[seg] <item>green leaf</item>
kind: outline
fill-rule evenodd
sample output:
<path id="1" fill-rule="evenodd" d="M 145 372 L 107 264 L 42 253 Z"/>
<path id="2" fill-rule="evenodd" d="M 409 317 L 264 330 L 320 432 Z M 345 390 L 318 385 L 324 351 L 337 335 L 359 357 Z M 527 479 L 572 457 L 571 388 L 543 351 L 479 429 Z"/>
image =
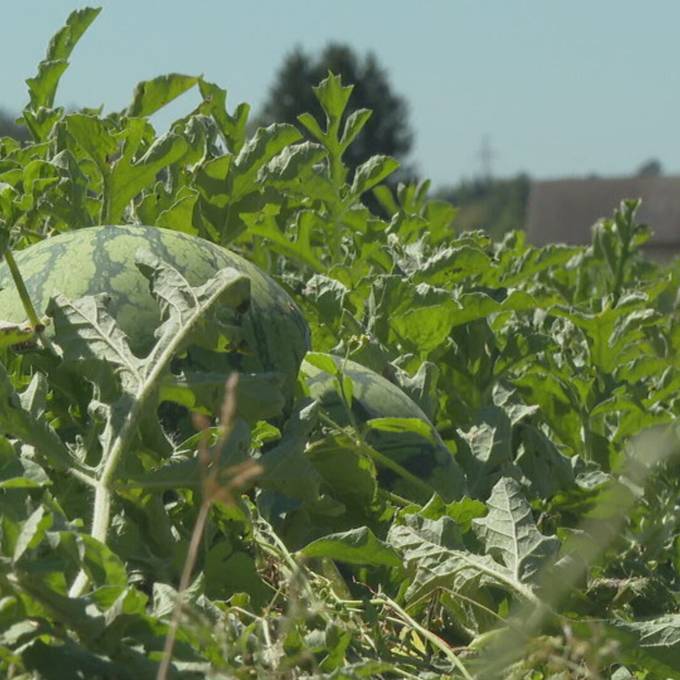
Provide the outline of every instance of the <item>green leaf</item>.
<path id="1" fill-rule="evenodd" d="M 111 405 L 104 408 L 108 418 L 100 439 L 103 451 L 99 474 L 106 482 L 99 482 L 93 522 L 93 537 L 104 542 L 108 531 L 111 487 L 122 461 L 136 450 L 131 445 L 144 421 L 144 414 L 155 411 L 158 405 L 158 392 L 163 375 L 169 370 L 173 358 L 193 341 L 213 342 L 215 338 L 214 324 L 207 324 L 207 318 L 219 309 L 240 307 L 249 300 L 250 280 L 231 268 L 222 269 L 202 286 L 193 289 L 178 272 L 143 250 L 136 255 L 139 268 L 150 280 L 151 292 L 160 303 L 165 320 L 157 330 L 157 343 L 145 358 L 139 358 L 131 353 L 125 337 L 107 312 L 102 297 L 87 297 L 71 303 L 62 296 L 51 301 L 48 311 L 54 318 L 56 330 L 55 340 L 61 348 L 66 363 L 94 366 L 96 370 L 90 372 L 90 380 L 104 382 L 102 390 L 114 394 Z M 118 389 L 112 389 L 110 384 L 115 374 Z"/>
<path id="2" fill-rule="evenodd" d="M 242 551 L 236 550 L 229 543 L 222 542 L 213 546 L 207 553 L 205 571 L 206 593 L 207 597 L 224 600 L 236 593 L 248 593 L 254 607 L 264 607 L 270 601 L 274 591 L 258 574 L 255 561 L 252 556 Z"/>
<path id="3" fill-rule="evenodd" d="M 304 361 L 309 364 L 332 376 L 340 376 L 341 369 L 331 355 L 317 352 L 307 352 Z"/>
<path id="4" fill-rule="evenodd" d="M 551 498 L 560 491 L 567 490 L 573 486 L 575 477 L 571 459 L 563 455 L 551 440 L 536 427 L 524 425 L 520 430 L 522 442 L 516 458 L 516 463 L 530 482 L 533 490 L 542 498 Z"/>
<path id="5" fill-rule="evenodd" d="M 405 517 L 404 524 L 393 524 L 389 531 L 387 542 L 403 555 L 404 564 L 409 574 L 408 585 L 405 595 L 407 602 L 417 600 L 443 587 L 461 593 L 474 600 L 485 601 L 482 591 L 484 587 L 491 585 L 534 602 L 535 597 L 529 588 L 514 577 L 511 571 L 488 555 L 479 555 L 471 552 L 462 545 L 459 532 L 450 517 L 444 517 L 434 521 L 415 515 Z"/>
<path id="6" fill-rule="evenodd" d="M 195 76 L 190 76 L 174 73 L 157 77 L 151 80 L 140 82 L 136 87 L 133 95 L 133 99 L 127 110 L 127 115 L 141 117 L 150 116 L 198 83 L 199 78 Z"/>
<path id="7" fill-rule="evenodd" d="M 0 437 L 0 489 L 33 488 L 38 488 L 49 485 L 51 481 L 41 466 L 29 457 L 24 455 L 18 456 L 9 440 L 4 437 Z"/>
<path id="8" fill-rule="evenodd" d="M 518 481 L 505 477 L 497 482 L 487 503 L 490 512 L 484 518 L 473 520 L 473 527 L 485 544 L 487 554 L 498 556 L 509 570 L 515 580 L 524 583 L 529 583 L 535 581 L 540 570 L 554 559 L 560 546 L 559 538 L 545 536 L 538 531 L 532 515 L 531 508 L 524 496 Z"/>
<path id="9" fill-rule="evenodd" d="M 287 146 L 300 140 L 301 134 L 294 126 L 287 124 L 273 124 L 266 128 L 259 128 L 253 138 L 244 145 L 234 162 L 231 180 L 231 200 L 234 202 L 240 199 L 248 193 L 255 190 L 259 172 L 264 167 Z"/>
<path id="10" fill-rule="evenodd" d="M 64 27 L 61 28 L 52 38 L 49 44 L 46 57 L 48 60 L 67 59 L 71 56 L 72 51 L 84 33 L 100 13 L 101 8 L 86 7 L 81 9 L 73 11 L 69 16 Z"/>
<path id="11" fill-rule="evenodd" d="M 34 415 L 22 405 L 20 395 L 15 392 L 5 366 L 0 362 L 0 424 L 5 434 L 15 437 L 25 443 L 35 447 L 40 456 L 57 470 L 67 470 L 80 467 L 78 462 L 50 424 L 41 414 Z"/>
<path id="12" fill-rule="evenodd" d="M 141 158 L 134 160 L 128 155 L 124 155 L 115 163 L 108 186 L 108 191 L 104 198 L 104 212 L 102 218 L 102 223 L 118 223 L 121 219 L 125 208 L 131 200 L 137 196 L 142 190 L 155 182 L 159 172 L 168 166 L 179 161 L 186 153 L 189 148 L 185 138 L 171 132 L 156 140 Z"/>
<path id="13" fill-rule="evenodd" d="M 371 530 L 366 527 L 356 529 L 340 533 L 330 534 L 313 541 L 300 550 L 299 554 L 308 558 L 327 558 L 343 562 L 373 566 L 380 566 L 397 567 L 401 565 L 400 555 L 392 548 L 376 537 Z"/>
<path id="14" fill-rule="evenodd" d="M 11 346 L 36 340 L 36 335 L 34 330 L 30 323 L 17 324 L 0 321 L 0 348 L 10 347 Z"/>
<path id="15" fill-rule="evenodd" d="M 118 590 L 116 596 L 125 589 L 128 583 L 128 576 L 124 565 L 118 556 L 114 553 L 103 543 L 86 534 L 76 534 L 69 532 L 62 532 L 60 539 L 77 557 L 80 565 L 88 575 L 92 584 Z"/>
<path id="16" fill-rule="evenodd" d="M 38 506 L 28 518 L 22 523 L 20 532 L 14 547 L 14 551 L 12 559 L 14 563 L 19 561 L 26 551 L 36 547 L 43 539 L 52 522 L 52 517 L 43 506 Z"/>
<path id="17" fill-rule="evenodd" d="M 343 86 L 341 75 L 335 75 L 329 71 L 328 76 L 319 83 L 319 85 L 313 88 L 314 93 L 324 111 L 331 122 L 339 121 L 346 107 L 353 90 L 353 85 Z"/>
<path id="18" fill-rule="evenodd" d="M 507 415 L 501 408 L 490 407 L 479 411 L 472 426 L 466 431 L 459 430 L 458 434 L 468 446 L 460 451 L 458 459 L 466 474 L 470 493 L 484 499 L 490 490 L 502 475 L 512 474 L 516 469 L 513 462 L 512 439 L 512 425 Z"/>
<path id="19" fill-rule="evenodd" d="M 68 66 L 68 60 L 73 49 L 84 33 L 100 12 L 101 8 L 86 8 L 75 10 L 70 14 L 64 27 L 57 32 L 50 41 L 45 60 L 40 63 L 38 73 L 35 77 L 26 81 L 29 87 L 30 107 L 36 110 L 40 107 L 52 107 L 60 78 Z"/>
<path id="20" fill-rule="evenodd" d="M 312 271 L 321 272 L 325 270 L 323 263 L 319 260 L 310 243 L 309 230 L 317 221 L 304 217 L 310 213 L 298 213 L 298 239 L 293 241 L 280 230 L 275 217 L 259 214 L 250 215 L 242 214 L 241 218 L 247 226 L 249 235 L 268 240 L 267 246 L 276 252 L 309 267 Z"/>
<path id="21" fill-rule="evenodd" d="M 206 115 L 211 115 L 217 124 L 229 151 L 233 154 L 239 154 L 245 142 L 247 121 L 250 110 L 250 105 L 242 103 L 238 105 L 233 115 L 228 114 L 226 107 L 226 90 L 220 88 L 216 85 L 199 78 L 199 89 L 204 101 L 199 108 L 200 112 Z"/>
<path id="22" fill-rule="evenodd" d="M 193 489 L 200 489 L 205 471 L 204 464 L 196 457 L 188 457 L 184 454 L 176 454 L 159 467 L 140 474 L 127 475 L 125 482 L 126 486 L 145 489 L 155 492 L 182 488 Z M 250 441 L 250 428 L 243 420 L 237 419 L 230 435 L 219 450 L 214 449 L 213 454 L 218 462 L 219 468 L 217 475 L 217 480 L 228 482 L 230 476 L 233 472 L 230 467 L 241 463 L 248 458 Z"/>
<path id="23" fill-rule="evenodd" d="M 132 669 L 130 661 L 115 663 L 107 658 L 71 641 L 67 640 L 59 644 L 46 644 L 42 639 L 36 639 L 30 643 L 23 652 L 22 657 L 25 665 L 28 670 L 47 680 L 69 680 L 73 678 L 96 678 L 115 677 L 121 680 L 132 680 L 136 677 L 142 677 L 134 674 L 139 672 L 139 668 Z"/>
<path id="24" fill-rule="evenodd" d="M 54 320 L 57 343 L 63 348 L 63 360 L 68 363 L 90 364 L 92 361 L 105 362 L 115 370 L 117 378 L 123 391 L 133 393 L 143 379 L 142 367 L 139 360 L 131 351 L 127 343 L 127 338 L 107 310 L 108 297 L 104 294 L 86 297 L 72 302 L 60 293 L 49 304 L 47 312 Z"/>
<path id="25" fill-rule="evenodd" d="M 342 135 L 340 141 L 343 149 L 348 148 L 364 127 L 372 115 L 372 111 L 367 109 L 358 109 L 347 117 Z"/>
<path id="26" fill-rule="evenodd" d="M 352 185 L 351 190 L 354 195 L 359 196 L 368 191 L 380 183 L 399 168 L 399 162 L 392 158 L 387 156 L 374 156 L 358 167 L 355 172 Z"/>
<path id="27" fill-rule="evenodd" d="M 194 218 L 196 207 L 200 197 L 199 191 L 186 187 L 182 187 L 177 193 L 175 202 L 168 208 L 160 212 L 157 218 L 153 223 L 157 226 L 167 228 L 193 235 L 198 235 L 198 230 L 194 225 Z"/>
<path id="28" fill-rule="evenodd" d="M 309 113 L 305 113 L 298 115 L 297 119 L 308 131 L 316 139 L 320 142 L 325 145 L 327 141 L 326 135 L 322 130 L 316 119 Z"/>
<path id="29" fill-rule="evenodd" d="M 604 626 L 607 635 L 619 642 L 621 659 L 628 663 L 655 673 L 655 677 L 671 678 L 676 679 L 680 678 L 680 614 L 669 614 L 661 617 L 634 621 L 616 620 L 599 621 L 595 623 Z M 587 622 L 578 622 L 575 627 L 585 638 L 589 633 Z"/>
<path id="30" fill-rule="evenodd" d="M 117 150 L 117 142 L 105 124 L 97 117 L 90 115 L 77 113 L 68 115 L 65 119 L 66 130 L 76 143 L 94 162 L 103 177 L 107 176 L 110 171 L 110 159 Z"/>
<path id="31" fill-rule="evenodd" d="M 270 182 L 279 187 L 289 189 L 299 184 L 299 191 L 304 193 L 305 187 L 303 182 L 308 176 L 316 164 L 320 163 L 327 155 L 326 150 L 320 145 L 308 142 L 287 145 L 277 156 L 272 159 L 262 171 L 259 178 L 261 182 Z"/>
<path id="32" fill-rule="evenodd" d="M 389 417 L 387 418 L 374 418 L 366 421 L 366 425 L 373 430 L 394 433 L 410 433 L 415 434 L 436 445 L 440 444 L 440 440 L 433 429 L 430 424 L 419 418 L 399 418 Z"/>
<path id="33" fill-rule="evenodd" d="M 372 459 L 356 450 L 346 434 L 333 434 L 311 443 L 306 452 L 315 468 L 323 478 L 324 488 L 330 489 L 332 495 L 346 506 L 346 516 L 353 518 L 374 507 L 378 488 L 376 478 L 376 467 Z"/>
<path id="34" fill-rule="evenodd" d="M 424 284 L 406 287 L 400 284 L 392 290 L 394 284 L 388 284 L 389 293 L 381 301 L 380 313 L 385 315 L 386 320 L 397 337 L 410 343 L 413 349 L 424 355 L 442 346 L 448 337 L 458 317 L 458 305 L 442 290 L 433 288 Z"/>

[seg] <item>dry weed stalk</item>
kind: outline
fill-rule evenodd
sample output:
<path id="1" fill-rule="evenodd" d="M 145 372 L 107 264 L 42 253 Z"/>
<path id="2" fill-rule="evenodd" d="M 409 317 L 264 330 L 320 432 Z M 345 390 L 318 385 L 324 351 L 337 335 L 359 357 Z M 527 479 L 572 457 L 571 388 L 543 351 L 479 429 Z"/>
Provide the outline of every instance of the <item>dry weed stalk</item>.
<path id="1" fill-rule="evenodd" d="M 163 654 L 157 675 L 157 680 L 166 680 L 169 671 L 178 628 L 182 613 L 184 594 L 189 586 L 209 513 L 213 503 L 219 502 L 232 506 L 235 502 L 234 493 L 250 484 L 262 471 L 262 467 L 253 460 L 249 460 L 222 470 L 220 466 L 222 452 L 234 428 L 236 413 L 238 374 L 234 373 L 227 379 L 220 420 L 221 426 L 220 438 L 212 448 L 208 444 L 208 419 L 204 416 L 194 415 L 194 424 L 203 434 L 198 450 L 198 456 L 200 464 L 202 500 L 198 516 L 195 523 L 183 568 L 172 618 L 164 646 Z"/>

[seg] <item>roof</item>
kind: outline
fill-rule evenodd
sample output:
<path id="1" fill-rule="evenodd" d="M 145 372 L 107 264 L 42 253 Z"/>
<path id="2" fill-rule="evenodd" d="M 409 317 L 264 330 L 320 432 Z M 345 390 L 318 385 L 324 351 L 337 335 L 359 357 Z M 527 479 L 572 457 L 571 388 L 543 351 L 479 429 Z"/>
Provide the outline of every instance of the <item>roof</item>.
<path id="1" fill-rule="evenodd" d="M 649 225 L 654 233 L 650 244 L 651 248 L 680 250 L 680 177 L 663 176 L 604 179 L 572 179 L 531 182 L 527 212 L 527 235 L 530 242 L 540 246 L 549 243 L 585 244 L 591 243 L 591 227 L 601 217 L 610 217 L 623 199 L 632 198 L 642 198 L 642 204 L 637 214 L 638 221 Z"/>

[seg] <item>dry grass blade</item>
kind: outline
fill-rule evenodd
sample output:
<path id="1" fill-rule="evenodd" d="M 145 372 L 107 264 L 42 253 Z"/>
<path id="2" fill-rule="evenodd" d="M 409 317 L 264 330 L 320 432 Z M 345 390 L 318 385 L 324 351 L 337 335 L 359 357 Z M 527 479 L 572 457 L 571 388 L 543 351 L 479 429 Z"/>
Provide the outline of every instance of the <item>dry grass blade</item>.
<path id="1" fill-rule="evenodd" d="M 262 473 L 262 467 L 253 461 L 249 460 L 224 470 L 219 469 L 221 453 L 233 430 L 236 417 L 236 392 L 238 384 L 238 374 L 232 374 L 227 381 L 221 415 L 221 434 L 215 446 L 209 447 L 207 439 L 207 428 L 209 424 L 205 418 L 200 416 L 195 417 L 194 422 L 204 434 L 199 445 L 198 456 L 201 463 L 202 489 L 202 501 L 192 534 L 180 581 L 175 606 L 157 675 L 157 680 L 166 680 L 170 667 L 177 631 L 182 613 L 184 594 L 188 588 L 195 565 L 201 540 L 203 536 L 210 509 L 215 502 L 235 504 L 234 494 L 250 484 Z"/>

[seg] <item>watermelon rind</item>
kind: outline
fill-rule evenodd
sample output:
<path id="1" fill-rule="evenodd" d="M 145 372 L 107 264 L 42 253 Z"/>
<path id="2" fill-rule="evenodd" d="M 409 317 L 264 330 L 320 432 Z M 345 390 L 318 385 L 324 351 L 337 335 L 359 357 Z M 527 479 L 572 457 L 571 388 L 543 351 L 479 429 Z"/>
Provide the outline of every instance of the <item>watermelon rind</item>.
<path id="1" fill-rule="evenodd" d="M 129 225 L 112 225 L 77 229 L 48 238 L 15 253 L 15 259 L 37 313 L 43 315 L 52 297 L 60 292 L 70 299 L 102 293 L 110 296 L 109 311 L 127 336 L 131 350 L 140 355 L 147 354 L 155 341 L 154 332 L 160 323 L 160 309 L 150 292 L 149 283 L 135 264 L 135 255 L 141 248 L 178 270 L 192 286 L 201 285 L 224 267 L 233 267 L 249 277 L 251 285 L 251 304 L 241 321 L 248 351 L 233 357 L 236 369 L 248 372 L 277 371 L 284 375 L 284 393 L 292 397 L 299 366 L 310 345 L 310 332 L 302 313 L 288 294 L 271 278 L 254 265 L 234 252 L 196 236 L 157 227 Z M 23 322 L 26 316 L 7 266 L 3 264 L 0 269 L 0 321 Z"/>
<path id="2" fill-rule="evenodd" d="M 419 406 L 396 385 L 377 373 L 354 361 L 333 355 L 327 354 L 345 378 L 352 379 L 352 400 L 351 411 L 354 420 L 360 427 L 373 418 L 416 418 L 427 424 L 434 436 L 434 442 L 415 433 L 403 432 L 394 433 L 369 429 L 366 433 L 367 443 L 427 482 L 447 501 L 462 496 L 465 482 L 464 475 L 447 446 L 436 433 L 434 426 Z M 339 392 L 336 378 L 313 363 L 305 360 L 299 369 L 311 397 L 320 403 L 322 409 L 338 425 L 345 427 L 350 424 L 350 418 Z M 393 489 L 408 497 L 412 495 L 412 488 L 405 486 L 384 470 L 381 474 L 393 482 Z"/>

